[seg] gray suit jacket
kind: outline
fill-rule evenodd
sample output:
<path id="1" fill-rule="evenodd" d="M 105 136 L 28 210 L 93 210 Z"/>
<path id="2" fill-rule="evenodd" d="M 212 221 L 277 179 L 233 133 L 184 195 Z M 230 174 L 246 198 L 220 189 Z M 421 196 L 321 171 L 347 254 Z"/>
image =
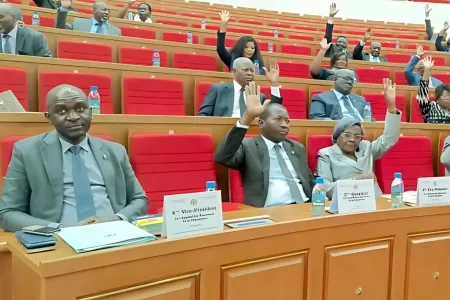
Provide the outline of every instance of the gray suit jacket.
<path id="1" fill-rule="evenodd" d="M 269 180 L 269 172 L 270 164 L 268 148 L 261 135 L 253 138 L 244 139 L 247 129 L 241 128 L 234 126 L 226 136 L 218 147 L 215 153 L 215 161 L 229 168 L 239 170 L 241 175 L 244 189 L 244 198 L 245 204 L 257 207 L 264 207 L 268 192 Z M 312 189 L 315 183 L 315 179 L 307 163 L 305 150 L 303 145 L 297 142 L 287 139 L 283 142 L 283 146 L 302 184 L 306 196 L 311 199 Z"/>
<path id="2" fill-rule="evenodd" d="M 16 142 L 6 176 L 3 182 L 3 190 L 0 203 L 0 227 L 8 231 L 20 231 L 24 226 L 37 225 L 46 225 L 52 222 L 58 222 L 61 216 L 63 200 L 63 162 L 61 145 L 56 130 Z M 107 191 L 114 213 L 121 213 L 130 220 L 135 216 L 145 214 L 148 208 L 148 200 L 132 169 L 125 149 L 122 145 L 89 136 L 89 143 L 103 177 Z"/>
<path id="3" fill-rule="evenodd" d="M 30 28 L 18 26 L 17 28 L 16 45 L 16 54 L 23 55 L 34 56 L 47 57 L 51 57 L 51 53 L 44 35 L 42 33 Z M 3 53 L 2 44 L 0 42 L 0 53 Z"/>
<path id="4" fill-rule="evenodd" d="M 317 120 L 339 120 L 343 118 L 341 107 L 337 98 L 333 91 L 330 91 L 319 94 L 313 95 L 310 110 L 310 119 Z M 364 109 L 366 102 L 364 98 L 358 95 L 354 94 L 349 94 L 348 96 L 352 102 L 353 106 L 357 109 L 362 118 L 364 114 Z M 376 120 L 372 117 L 373 121 Z"/>
<path id="5" fill-rule="evenodd" d="M 370 142 L 365 140 L 361 141 L 358 151 L 355 153 L 357 160 L 355 161 L 344 155 L 338 145 L 334 144 L 333 146 L 322 149 L 318 152 L 318 161 L 315 175 L 324 178 L 328 198 L 331 199 L 333 194 L 336 181 L 351 179 L 356 175 L 373 171 L 374 161 L 380 158 L 390 149 L 396 144 L 400 136 L 401 117 L 401 113 L 395 114 L 387 113 L 385 121 L 385 126 L 383 134 L 377 140 Z M 375 187 L 376 197 L 381 196 L 381 191 L 377 183 Z"/>
<path id="6" fill-rule="evenodd" d="M 92 23 L 92 19 L 78 18 L 74 18 L 72 23 L 66 23 L 67 17 L 67 12 L 64 12 L 59 9 L 57 11 L 56 28 L 72 30 L 80 31 L 85 32 L 91 32 Z M 106 30 L 106 34 L 110 35 L 121 36 L 121 30 L 117 27 L 113 25 L 108 22 L 107 25 L 103 25 L 103 30 Z"/>
<path id="7" fill-rule="evenodd" d="M 445 176 L 450 176 L 450 146 L 450 136 L 448 136 L 445 140 L 444 144 L 440 158 L 440 162 L 445 165 Z"/>
<path id="8" fill-rule="evenodd" d="M 234 98 L 235 92 L 233 82 L 229 83 L 219 83 L 213 84 L 204 99 L 201 107 L 198 113 L 199 116 L 210 116 L 231 117 L 233 112 Z M 281 98 L 271 95 L 271 102 L 276 103 L 282 104 L 282 96 Z M 262 104 L 266 99 L 265 94 L 261 94 L 261 100 Z"/>

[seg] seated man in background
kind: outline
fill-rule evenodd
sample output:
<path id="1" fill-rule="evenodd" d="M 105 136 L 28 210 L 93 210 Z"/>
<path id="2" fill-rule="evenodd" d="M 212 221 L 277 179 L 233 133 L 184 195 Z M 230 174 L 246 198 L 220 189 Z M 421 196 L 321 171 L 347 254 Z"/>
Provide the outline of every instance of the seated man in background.
<path id="1" fill-rule="evenodd" d="M 419 86 L 421 80 L 424 73 L 424 67 L 423 60 L 420 59 L 425 53 L 422 46 L 418 44 L 417 48 L 416 55 L 413 55 L 410 61 L 406 66 L 404 70 L 405 77 L 407 81 L 409 86 Z M 428 82 L 430 88 L 436 87 L 442 84 L 440 80 L 435 78 L 430 75 Z M 418 73 L 413 71 L 417 64 Z"/>
<path id="2" fill-rule="evenodd" d="M 121 36 L 121 30 L 108 22 L 110 15 L 110 10 L 108 6 L 105 2 L 94 2 L 93 7 L 93 19 L 74 18 L 72 23 L 67 24 L 66 22 L 68 9 L 71 5 L 71 0 L 61 0 L 61 7 L 57 11 L 56 28 L 74 30 L 99 34 L 105 34 L 110 35 Z"/>
<path id="3" fill-rule="evenodd" d="M 370 53 L 365 53 L 367 52 L 363 51 L 364 46 L 369 39 L 370 41 L 371 35 L 371 29 L 368 29 L 365 34 L 364 38 L 355 47 L 353 53 L 353 59 L 374 62 L 387 62 L 387 58 L 380 56 L 381 50 L 381 43 L 379 42 L 372 42 L 370 48 Z"/>
<path id="4" fill-rule="evenodd" d="M 138 7 L 138 13 L 134 15 L 133 20 L 135 21 L 148 23 L 152 23 L 152 21 L 150 17 L 152 12 L 151 7 L 148 3 L 140 3 Z M 120 10 L 119 14 L 119 18 L 123 18 L 127 19 L 127 15 L 131 5 L 132 5 L 137 1 L 135 0 L 128 0 L 130 1 L 126 2 L 122 9 Z"/>
<path id="5" fill-rule="evenodd" d="M 121 220 L 131 221 L 133 216 L 145 214 L 148 208 L 148 200 L 132 169 L 125 149 L 122 145 L 87 135 L 91 124 L 92 114 L 86 96 L 82 90 L 69 85 L 61 85 L 52 89 L 47 96 L 47 110 L 46 117 L 56 130 L 32 137 L 16 142 L 6 176 L 3 181 L 3 189 L 0 204 L 0 227 L 7 231 L 18 231 L 27 226 L 36 225 L 46 226 L 50 223 L 59 223 L 66 226 Z"/>
<path id="6" fill-rule="evenodd" d="M 242 117 L 224 138 L 215 153 L 215 161 L 229 168 L 240 170 L 244 191 L 244 203 L 256 207 L 280 206 L 297 203 L 303 203 L 310 200 L 312 189 L 315 183 L 315 179 L 308 167 L 304 145 L 286 138 L 289 132 L 289 116 L 287 110 L 280 104 L 266 100 L 261 104 L 260 88 L 252 81 L 245 89 L 247 100 L 246 104 L 247 108 Z M 244 139 L 251 122 L 259 116 L 259 126 L 262 134 L 253 138 Z"/>
<path id="7" fill-rule="evenodd" d="M 440 31 L 435 41 L 435 47 L 437 51 L 448 52 L 450 51 L 450 39 L 446 41 L 446 46 L 443 46 L 442 43 L 443 40 L 447 34 L 448 28 L 449 30 L 449 26 L 448 22 L 445 22 L 444 24 L 444 28 Z"/>
<path id="8" fill-rule="evenodd" d="M 45 36 L 41 33 L 31 28 L 20 26 L 17 23 L 14 6 L 4 3 L 0 3 L 0 53 L 9 54 L 14 54 L 45 57 L 50 57 L 51 55 Z"/>
<path id="9" fill-rule="evenodd" d="M 246 97 L 244 90 L 249 83 L 254 81 L 254 73 L 255 69 L 254 65 L 250 59 L 245 57 L 240 57 L 234 60 L 232 72 L 234 81 L 231 83 L 219 83 L 213 84 L 204 99 L 201 107 L 198 113 L 199 116 L 241 117 L 245 111 L 246 107 Z M 278 85 L 279 75 L 279 68 L 276 60 L 271 60 L 270 65 L 270 70 L 265 69 L 266 76 L 271 84 L 271 102 L 282 104 L 282 98 L 280 94 L 280 90 Z M 266 98 L 264 94 L 260 94 L 261 98 L 261 103 L 263 103 Z"/>
<path id="10" fill-rule="evenodd" d="M 60 0 L 33 0 L 34 3 L 39 7 L 51 9 L 58 9 L 61 5 L 61 4 Z M 77 10 L 76 9 L 72 7 L 72 0 L 70 0 L 71 4 L 70 5 L 67 9 L 68 11 L 72 11 L 77 12 Z"/>
<path id="11" fill-rule="evenodd" d="M 354 75 L 352 70 L 338 70 L 336 73 L 336 77 L 333 90 L 319 94 L 313 95 L 310 110 L 310 119 L 317 120 L 339 120 L 346 116 L 350 116 L 358 120 L 363 121 L 362 117 L 364 113 L 364 109 L 366 102 L 364 98 L 355 94 L 351 94 L 354 82 Z"/>
<path id="12" fill-rule="evenodd" d="M 343 52 L 347 59 L 352 59 L 352 54 L 347 52 L 347 48 L 348 42 L 346 37 L 342 36 L 337 37 L 336 43 L 332 43 L 333 37 L 334 17 L 339 11 L 337 8 L 335 3 L 330 4 L 329 18 L 326 26 L 326 30 L 325 37 L 329 45 L 330 43 L 330 47 L 326 50 L 325 57 L 330 57 L 334 54 L 339 52 Z"/>

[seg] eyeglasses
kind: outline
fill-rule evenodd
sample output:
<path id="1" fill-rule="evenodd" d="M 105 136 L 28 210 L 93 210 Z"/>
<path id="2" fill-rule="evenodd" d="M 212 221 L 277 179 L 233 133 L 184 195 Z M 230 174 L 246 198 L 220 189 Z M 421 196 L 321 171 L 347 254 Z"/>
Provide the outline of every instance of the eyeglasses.
<path id="1" fill-rule="evenodd" d="M 363 137 L 362 135 L 356 135 L 358 134 L 355 135 L 347 132 L 343 132 L 342 134 L 346 139 L 350 139 L 353 138 L 353 140 L 360 141 L 364 138 Z"/>
<path id="2" fill-rule="evenodd" d="M 349 82 L 354 83 L 355 80 L 353 80 L 355 79 L 349 76 L 337 76 L 337 78 L 339 78 L 344 79 L 344 80 Z"/>

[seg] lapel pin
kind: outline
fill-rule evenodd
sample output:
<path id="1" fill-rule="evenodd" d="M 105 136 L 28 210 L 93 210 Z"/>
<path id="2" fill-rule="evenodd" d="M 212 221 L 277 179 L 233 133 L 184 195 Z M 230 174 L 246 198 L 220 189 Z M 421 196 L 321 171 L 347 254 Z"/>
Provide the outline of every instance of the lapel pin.
<path id="1" fill-rule="evenodd" d="M 104 154 L 103 157 L 103 159 L 106 159 L 106 154 Z"/>
<path id="2" fill-rule="evenodd" d="M 294 155 L 295 154 L 293 150 L 292 152 L 290 153 Z"/>

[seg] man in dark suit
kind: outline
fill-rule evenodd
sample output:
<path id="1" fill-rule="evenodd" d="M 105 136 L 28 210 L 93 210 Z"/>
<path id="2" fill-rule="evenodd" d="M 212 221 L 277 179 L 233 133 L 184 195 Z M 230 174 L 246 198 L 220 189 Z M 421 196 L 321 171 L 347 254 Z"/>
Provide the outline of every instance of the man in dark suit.
<path id="1" fill-rule="evenodd" d="M 34 3 L 39 7 L 51 9 L 57 9 L 59 8 L 61 4 L 60 0 L 33 0 Z M 72 11 L 77 12 L 77 10 L 71 6 L 68 9 L 68 11 Z"/>
<path id="2" fill-rule="evenodd" d="M 332 91 L 314 95 L 312 99 L 310 111 L 310 119 L 317 120 L 339 120 L 346 116 L 350 116 L 358 120 L 363 120 L 364 112 L 364 108 L 367 104 L 364 98 L 358 95 L 351 94 L 354 82 L 354 75 L 353 71 L 345 69 L 336 71 L 336 79 L 334 84 L 334 88 Z"/>
<path id="3" fill-rule="evenodd" d="M 5 3 L 0 3 L 0 53 L 9 54 L 14 54 L 46 57 L 50 57 L 51 53 L 44 35 L 36 30 L 18 25 L 14 8 L 12 5 Z"/>
<path id="4" fill-rule="evenodd" d="M 335 2 L 330 5 L 329 18 L 326 26 L 326 30 L 325 37 L 328 44 L 331 44 L 325 54 L 325 57 L 330 57 L 334 54 L 338 52 L 344 52 L 347 58 L 348 59 L 352 59 L 352 53 L 347 52 L 347 48 L 348 42 L 346 36 L 338 36 L 336 42 L 332 44 L 333 36 L 334 20 L 334 16 L 340 11 L 337 9 Z"/>
<path id="5" fill-rule="evenodd" d="M 241 117 L 245 111 L 246 105 L 245 106 L 246 100 L 244 89 L 248 84 L 254 80 L 254 66 L 251 60 L 245 57 L 241 57 L 234 60 L 233 64 L 232 73 L 234 79 L 232 83 L 221 83 L 213 84 L 204 99 L 198 114 L 200 116 Z M 265 67 L 266 76 L 271 83 L 271 101 L 275 103 L 282 103 L 282 99 L 278 85 L 279 75 L 279 70 L 277 62 L 271 59 L 269 72 Z M 266 98 L 264 94 L 260 94 L 262 103 Z"/>
<path id="6" fill-rule="evenodd" d="M 306 162 L 306 155 L 303 144 L 285 138 L 289 131 L 289 116 L 287 110 L 280 104 L 265 100 L 261 105 L 259 89 L 252 81 L 245 89 L 247 99 L 245 112 L 242 117 L 224 138 L 215 153 L 215 161 L 229 168 L 240 170 L 244 189 L 244 198 L 245 204 L 257 207 L 277 206 L 298 203 L 303 203 L 311 199 L 312 188 L 315 183 L 315 179 Z M 257 117 L 259 117 L 259 124 L 262 134 L 254 138 L 244 139 L 250 124 Z"/>
<path id="7" fill-rule="evenodd" d="M 3 181 L 3 187 L 0 204 L 0 227 L 7 231 L 18 231 L 27 226 L 36 225 L 46 226 L 50 223 L 58 223 L 63 226 L 69 226 L 122 220 L 131 221 L 132 217 L 146 214 L 148 207 L 148 200 L 132 169 L 125 149 L 122 145 L 90 136 L 87 133 L 91 125 L 92 113 L 85 94 L 78 88 L 68 85 L 60 85 L 51 90 L 47 96 L 47 110 L 46 117 L 56 130 L 25 139 L 15 143 L 11 159 L 6 176 Z"/>
<path id="8" fill-rule="evenodd" d="M 363 51 L 364 46 L 371 37 L 371 29 L 368 29 L 365 34 L 364 38 L 355 47 L 353 53 L 353 59 L 357 60 L 361 60 L 373 62 L 387 62 L 387 58 L 380 56 L 381 50 L 381 43 L 377 42 L 372 42 L 370 48 L 370 53 L 365 53 L 367 52 Z"/>

